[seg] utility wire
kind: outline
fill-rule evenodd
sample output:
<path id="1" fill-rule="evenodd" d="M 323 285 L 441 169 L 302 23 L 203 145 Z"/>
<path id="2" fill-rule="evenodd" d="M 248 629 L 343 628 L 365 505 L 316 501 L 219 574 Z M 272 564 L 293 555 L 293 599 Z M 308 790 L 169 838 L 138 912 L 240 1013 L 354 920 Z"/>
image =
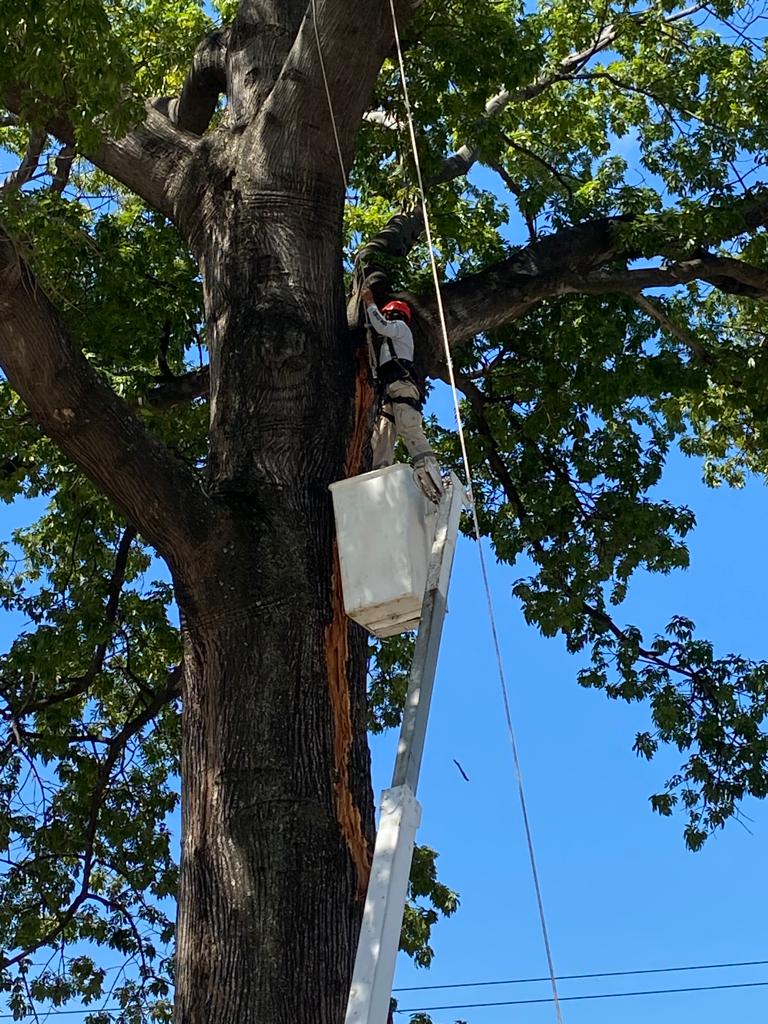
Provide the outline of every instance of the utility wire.
<path id="1" fill-rule="evenodd" d="M 592 1000 L 650 995 L 688 993 L 768 986 L 768 982 L 761 981 L 708 986 L 581 995 L 560 997 L 560 1001 Z M 559 980 L 574 980 L 681 971 L 690 971 L 768 965 L 768 960 L 753 961 L 648 969 L 587 974 L 561 975 Z M 447 1009 L 482 1008 L 515 1005 L 527 1005 L 554 1002 L 551 998 L 535 999 L 424 1007 L 396 1009 L 396 1013 L 409 1013 Z M 493 985 L 531 983 L 548 981 L 549 977 L 512 979 L 508 981 L 493 981 L 401 988 L 392 991 L 413 991 L 442 988 L 456 988 Z M 95 1013 L 118 1012 L 126 1007 L 114 1006 L 97 1008 L 92 1007 L 73 1010 L 51 1010 L 45 1012 L 46 1017 Z M 0 1014 L 0 1020 L 13 1020 L 13 1014 Z"/>
<path id="2" fill-rule="evenodd" d="M 507 729 L 510 741 L 535 893 L 552 990 L 557 1023 L 564 1024 L 558 997 L 557 983 L 536 860 L 523 783 L 521 767 L 513 724 L 493 604 L 472 484 L 472 476 L 464 433 L 440 283 L 411 106 L 409 97 L 405 67 L 394 0 L 389 0 L 402 85 L 404 101 L 424 221 L 425 233 L 429 252 L 445 355 L 462 454 L 475 537 L 477 543 L 502 696 Z"/>
<path id="3" fill-rule="evenodd" d="M 768 966 L 768 960 L 665 967 L 650 969 L 640 969 L 565 975 L 558 975 L 558 981 L 619 977 L 681 972 L 689 972 L 719 969 L 737 968 L 749 966 Z M 512 985 L 539 983 L 549 981 L 549 976 L 512 979 L 410 986 L 395 988 L 392 992 L 407 992 Z"/>
<path id="4" fill-rule="evenodd" d="M 560 1002 L 611 999 L 644 996 L 700 992 L 767 987 L 768 981 L 725 984 L 720 985 L 621 992 L 564 996 L 559 996 Z M 432 1006 L 422 1006 L 399 1009 L 393 1011 L 400 1014 L 429 1011 L 471 1009 L 553 1003 L 551 996 L 530 999 Z"/>

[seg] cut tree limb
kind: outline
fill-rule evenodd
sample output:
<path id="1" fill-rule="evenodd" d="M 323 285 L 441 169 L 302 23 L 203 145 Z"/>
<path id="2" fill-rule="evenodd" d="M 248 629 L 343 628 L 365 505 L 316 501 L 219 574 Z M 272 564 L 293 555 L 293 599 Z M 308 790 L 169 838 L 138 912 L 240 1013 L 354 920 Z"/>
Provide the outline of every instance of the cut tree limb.
<path id="1" fill-rule="evenodd" d="M 127 406 L 108 388 L 79 350 L 73 346 L 59 317 L 11 239 L 0 228 L 0 363 L 9 381 L 30 410 L 36 422 L 174 567 L 181 569 L 200 555 L 200 548 L 213 524 L 213 509 L 191 471 L 146 430 Z"/>
<path id="2" fill-rule="evenodd" d="M 181 375 L 170 380 L 161 382 L 151 389 L 139 404 L 159 410 L 168 409 L 180 404 L 185 404 L 198 398 L 208 396 L 210 388 L 210 368 L 206 366 Z"/>
<path id="3" fill-rule="evenodd" d="M 50 187 L 51 191 L 57 194 L 62 194 L 68 183 L 76 153 L 74 146 L 65 144 L 59 151 L 56 157 L 52 182 Z"/>

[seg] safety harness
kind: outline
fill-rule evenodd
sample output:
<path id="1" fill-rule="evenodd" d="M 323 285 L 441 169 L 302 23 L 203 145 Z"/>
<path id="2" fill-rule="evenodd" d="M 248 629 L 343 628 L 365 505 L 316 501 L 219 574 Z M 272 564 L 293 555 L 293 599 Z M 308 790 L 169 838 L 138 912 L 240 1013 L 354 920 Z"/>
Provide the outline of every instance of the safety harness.
<path id="1" fill-rule="evenodd" d="M 395 418 L 390 414 L 384 411 L 384 405 L 399 404 L 406 405 L 421 413 L 423 408 L 424 402 L 423 390 L 415 375 L 412 360 L 398 358 L 390 338 L 382 338 L 382 346 L 386 344 L 391 358 L 382 365 L 378 365 L 377 379 L 378 383 L 378 395 L 380 414 L 393 423 Z M 398 397 L 387 395 L 387 386 L 401 380 L 412 383 L 417 389 L 419 393 L 419 399 L 403 396 Z"/>

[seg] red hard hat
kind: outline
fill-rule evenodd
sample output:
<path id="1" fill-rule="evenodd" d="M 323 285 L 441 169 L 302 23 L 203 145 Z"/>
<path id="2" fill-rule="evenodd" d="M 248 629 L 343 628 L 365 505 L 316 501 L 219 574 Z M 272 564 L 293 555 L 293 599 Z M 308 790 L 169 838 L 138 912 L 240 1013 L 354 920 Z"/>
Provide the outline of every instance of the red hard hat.
<path id="1" fill-rule="evenodd" d="M 409 305 L 405 302 L 398 300 L 393 300 L 384 305 L 381 310 L 383 314 L 387 314 L 389 312 L 396 312 L 402 314 L 409 325 L 410 325 L 412 317 L 412 313 Z"/>

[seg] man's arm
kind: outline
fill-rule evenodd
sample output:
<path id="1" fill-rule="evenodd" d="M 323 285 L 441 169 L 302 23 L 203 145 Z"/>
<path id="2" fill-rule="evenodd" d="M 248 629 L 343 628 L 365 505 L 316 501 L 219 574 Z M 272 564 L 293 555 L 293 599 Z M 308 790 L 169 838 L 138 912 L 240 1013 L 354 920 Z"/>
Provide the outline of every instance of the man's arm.
<path id="1" fill-rule="evenodd" d="M 363 288 L 361 292 L 361 297 L 368 314 L 369 321 L 378 334 L 385 337 L 393 338 L 397 335 L 399 326 L 397 321 L 388 321 L 380 312 L 374 300 L 372 292 L 369 288 Z"/>

